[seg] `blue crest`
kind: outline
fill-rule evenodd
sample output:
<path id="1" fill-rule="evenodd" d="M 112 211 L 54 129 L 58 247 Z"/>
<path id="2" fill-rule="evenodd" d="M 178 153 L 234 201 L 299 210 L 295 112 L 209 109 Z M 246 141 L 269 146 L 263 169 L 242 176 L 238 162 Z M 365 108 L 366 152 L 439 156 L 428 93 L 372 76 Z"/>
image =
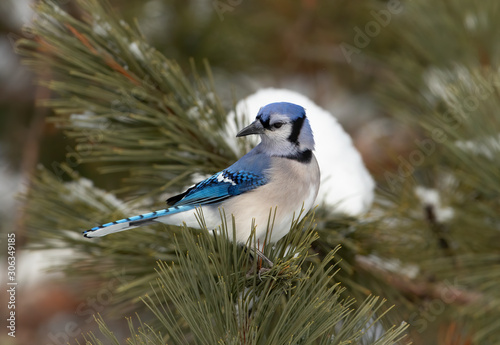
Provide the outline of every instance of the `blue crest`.
<path id="1" fill-rule="evenodd" d="M 257 118 L 263 122 L 268 122 L 271 115 L 276 114 L 281 114 L 286 115 L 293 121 L 297 120 L 297 119 L 305 117 L 305 109 L 301 106 L 292 103 L 284 102 L 277 102 L 275 103 L 271 103 L 261 108 L 258 113 Z"/>

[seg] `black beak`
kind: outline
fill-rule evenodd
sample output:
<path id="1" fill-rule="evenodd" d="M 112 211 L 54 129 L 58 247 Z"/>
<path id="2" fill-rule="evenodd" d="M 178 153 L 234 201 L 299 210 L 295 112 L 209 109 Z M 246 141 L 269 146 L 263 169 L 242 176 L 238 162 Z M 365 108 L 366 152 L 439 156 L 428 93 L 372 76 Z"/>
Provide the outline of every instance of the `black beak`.
<path id="1" fill-rule="evenodd" d="M 256 120 L 248 126 L 244 128 L 239 132 L 237 133 L 236 137 L 240 137 L 249 135 L 254 134 L 261 134 L 264 132 L 264 128 L 260 121 Z"/>

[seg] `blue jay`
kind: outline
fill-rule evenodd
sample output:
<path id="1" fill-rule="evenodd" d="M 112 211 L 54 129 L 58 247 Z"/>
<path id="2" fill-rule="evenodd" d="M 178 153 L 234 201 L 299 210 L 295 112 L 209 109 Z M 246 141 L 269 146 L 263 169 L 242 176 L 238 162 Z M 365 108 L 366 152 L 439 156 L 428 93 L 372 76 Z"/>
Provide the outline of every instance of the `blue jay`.
<path id="1" fill-rule="evenodd" d="M 200 182 L 178 195 L 172 197 L 167 200 L 167 208 L 111 222 L 89 229 L 82 234 L 88 238 L 99 237 L 157 222 L 174 225 L 185 224 L 190 227 L 199 227 L 195 210 L 200 207 L 208 229 L 216 229 L 221 223 L 221 214 L 218 209 L 223 209 L 228 224 L 232 224 L 232 214 L 235 220 L 235 240 L 239 243 L 246 243 L 254 225 L 256 242 L 261 246 L 266 239 L 269 217 L 273 215 L 274 224 L 266 242 L 275 242 L 287 234 L 293 219 L 302 218 L 315 202 L 320 182 L 320 171 L 314 153 L 314 140 L 312 131 L 303 107 L 291 103 L 281 102 L 269 104 L 261 108 L 254 122 L 240 131 L 236 136 L 240 137 L 258 133 L 262 139 L 258 145 L 231 166 Z M 233 233 L 230 229 L 228 233 L 232 237 Z"/>

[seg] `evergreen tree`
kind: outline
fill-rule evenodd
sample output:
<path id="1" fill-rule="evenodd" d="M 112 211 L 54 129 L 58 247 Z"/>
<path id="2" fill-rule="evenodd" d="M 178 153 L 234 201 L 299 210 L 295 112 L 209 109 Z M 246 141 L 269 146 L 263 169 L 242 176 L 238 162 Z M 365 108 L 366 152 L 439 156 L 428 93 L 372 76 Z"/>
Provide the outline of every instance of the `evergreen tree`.
<path id="1" fill-rule="evenodd" d="M 352 343 L 387 344 L 399 342 L 454 344 L 495 344 L 500 337 L 500 295 L 497 286 L 499 268 L 498 215 L 500 182 L 498 164 L 499 102 L 496 34 L 499 5 L 493 0 L 478 1 L 454 0 L 438 3 L 426 0 L 407 2 L 366 2 L 370 16 L 360 16 L 352 40 L 345 38 L 343 56 L 355 66 L 374 64 L 380 70 L 371 90 L 386 113 L 418 130 L 415 147 L 406 154 L 397 156 L 395 169 L 383 172 L 376 204 L 370 216 L 363 220 L 335 218 L 323 208 L 292 227 L 290 234 L 273 247 L 266 247 L 266 254 L 277 263 L 270 271 L 260 274 L 247 274 L 254 264 L 248 253 L 226 239 L 227 227 L 215 238 L 202 231 L 160 225 L 141 228 L 140 237 L 132 230 L 93 242 L 80 237 L 77 229 L 129 215 L 140 209 L 162 208 L 164 195 L 190 183 L 193 175 L 217 172 L 238 158 L 223 138 L 227 107 L 219 100 L 208 65 L 200 75 L 194 62 L 188 73 L 149 45 L 136 27 L 121 20 L 103 0 L 80 0 L 70 16 L 51 0 L 41 1 L 36 8 L 37 18 L 17 46 L 25 62 L 40 73 L 50 68 L 50 78 L 40 81 L 58 95 L 40 103 L 55 110 L 51 120 L 77 143 L 65 162 L 39 169 L 26 198 L 31 244 L 38 248 L 74 248 L 75 259 L 60 266 L 69 277 L 110 279 L 119 271 L 124 283 L 114 287 L 114 308 L 124 316 L 137 312 L 141 317 L 130 320 L 131 344 L 238 343 L 265 343 L 332 344 Z M 98 171 L 124 177 L 120 189 L 105 192 L 75 171 L 85 165 L 97 167 Z M 97 318 L 103 335 L 113 343 L 118 343 L 103 319 Z M 101 344 L 100 336 L 88 335 L 90 344 Z M 401 339 L 405 326 L 402 322 L 409 322 L 409 337 Z M 387 303 L 372 295 L 384 296 Z"/>

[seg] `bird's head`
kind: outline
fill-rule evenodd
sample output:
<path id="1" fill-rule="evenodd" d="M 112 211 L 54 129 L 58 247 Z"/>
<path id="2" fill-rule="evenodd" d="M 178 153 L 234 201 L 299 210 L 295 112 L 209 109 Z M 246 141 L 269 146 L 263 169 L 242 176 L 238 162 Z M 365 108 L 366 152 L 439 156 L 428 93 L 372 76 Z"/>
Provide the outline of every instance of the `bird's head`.
<path id="1" fill-rule="evenodd" d="M 271 155 L 283 156 L 287 157 L 314 150 L 314 140 L 311 128 L 303 107 L 292 103 L 282 102 L 268 104 L 260 109 L 254 122 L 240 131 L 236 136 L 239 137 L 254 134 L 259 134 L 262 140 L 261 144 L 263 149 Z"/>

